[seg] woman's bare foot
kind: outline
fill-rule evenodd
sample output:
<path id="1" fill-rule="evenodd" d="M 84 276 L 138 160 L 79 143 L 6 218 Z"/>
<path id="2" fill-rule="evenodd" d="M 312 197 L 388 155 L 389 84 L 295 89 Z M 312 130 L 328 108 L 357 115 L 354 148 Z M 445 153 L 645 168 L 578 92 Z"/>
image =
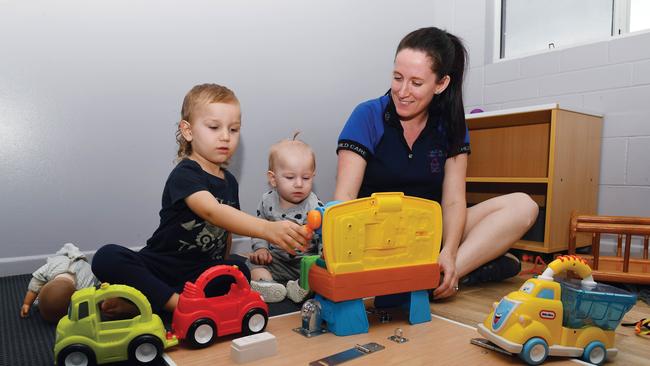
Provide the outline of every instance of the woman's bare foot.
<path id="1" fill-rule="evenodd" d="M 120 297 L 115 298 L 109 298 L 105 300 L 100 304 L 100 308 L 101 312 L 107 319 L 112 320 L 126 319 L 134 317 L 140 314 L 139 310 L 135 304 L 128 300 Z"/>

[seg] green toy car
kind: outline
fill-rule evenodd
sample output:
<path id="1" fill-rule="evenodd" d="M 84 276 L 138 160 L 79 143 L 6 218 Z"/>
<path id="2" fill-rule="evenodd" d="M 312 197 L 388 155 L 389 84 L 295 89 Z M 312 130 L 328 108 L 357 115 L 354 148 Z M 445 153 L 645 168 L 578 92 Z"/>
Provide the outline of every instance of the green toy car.
<path id="1" fill-rule="evenodd" d="M 150 364 L 161 358 L 164 349 L 179 344 L 176 336 L 166 330 L 159 316 L 152 313 L 151 305 L 141 292 L 129 286 L 102 284 L 96 288 L 86 288 L 75 292 L 72 297 L 67 317 L 63 317 L 57 325 L 54 352 L 55 365 L 65 366 L 92 365 L 129 360 L 129 364 Z M 118 297 L 130 300 L 138 309 L 140 314 L 130 319 L 102 321 L 99 306 L 103 300 Z"/>

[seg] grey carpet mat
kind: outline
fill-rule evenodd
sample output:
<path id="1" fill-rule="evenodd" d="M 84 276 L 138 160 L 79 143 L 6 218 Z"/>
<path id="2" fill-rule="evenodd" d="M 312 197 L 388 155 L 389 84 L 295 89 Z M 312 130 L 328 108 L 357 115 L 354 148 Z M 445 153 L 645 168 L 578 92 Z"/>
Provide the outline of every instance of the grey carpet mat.
<path id="1" fill-rule="evenodd" d="M 19 316 L 20 309 L 31 275 L 27 274 L 0 278 L 0 366 L 30 366 L 53 365 L 53 349 L 55 334 L 55 325 L 46 323 L 40 316 L 38 312 L 32 309 L 30 317 L 23 319 Z M 271 316 L 297 311 L 301 307 L 285 299 L 282 303 L 269 304 L 269 312 Z"/>
<path id="2" fill-rule="evenodd" d="M 0 366 L 23 366 L 53 365 L 53 347 L 55 335 L 55 326 L 45 322 L 36 311 L 32 311 L 30 317 L 23 319 L 19 316 L 21 306 L 31 275 L 20 275 L 0 278 Z"/>

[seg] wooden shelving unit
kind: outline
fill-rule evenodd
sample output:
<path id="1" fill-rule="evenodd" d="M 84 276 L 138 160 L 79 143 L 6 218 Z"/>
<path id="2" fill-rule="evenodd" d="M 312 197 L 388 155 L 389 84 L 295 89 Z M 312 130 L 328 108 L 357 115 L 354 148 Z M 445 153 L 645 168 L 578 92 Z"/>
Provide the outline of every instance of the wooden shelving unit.
<path id="1" fill-rule="evenodd" d="M 538 221 L 525 238 L 515 244 L 515 248 L 548 254 L 568 249 L 569 224 L 572 211 L 582 214 L 596 214 L 597 210 L 602 124 L 602 116 L 563 109 L 556 104 L 465 115 L 469 129 L 472 153 L 469 157 L 467 176 L 467 199 L 469 204 L 475 204 L 492 197 L 513 192 L 523 192 L 529 194 L 541 208 Z M 578 238 L 577 246 L 590 245 L 590 237 Z"/>

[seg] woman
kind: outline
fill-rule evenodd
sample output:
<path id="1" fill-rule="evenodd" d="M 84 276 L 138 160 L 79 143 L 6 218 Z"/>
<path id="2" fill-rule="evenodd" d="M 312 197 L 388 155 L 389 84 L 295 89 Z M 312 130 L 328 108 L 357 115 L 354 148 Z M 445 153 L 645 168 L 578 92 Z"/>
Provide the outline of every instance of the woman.
<path id="1" fill-rule="evenodd" d="M 466 51 L 461 41 L 455 36 L 436 27 L 418 29 L 404 37 L 397 48 L 390 92 L 383 96 L 360 104 L 352 113 L 340 135 L 337 149 L 338 167 L 335 200 L 347 200 L 368 196 L 374 192 L 396 191 L 441 202 L 443 213 L 443 238 L 442 249 L 438 260 L 443 276 L 441 284 L 432 294 L 436 299 L 454 295 L 458 290 L 459 282 L 470 283 L 501 279 L 513 276 L 519 272 L 520 262 L 506 251 L 528 230 L 537 217 L 538 207 L 530 197 L 522 193 L 515 193 L 493 198 L 468 208 L 466 204 L 465 182 L 468 156 L 470 149 L 462 99 L 462 83 L 466 57 Z"/>

